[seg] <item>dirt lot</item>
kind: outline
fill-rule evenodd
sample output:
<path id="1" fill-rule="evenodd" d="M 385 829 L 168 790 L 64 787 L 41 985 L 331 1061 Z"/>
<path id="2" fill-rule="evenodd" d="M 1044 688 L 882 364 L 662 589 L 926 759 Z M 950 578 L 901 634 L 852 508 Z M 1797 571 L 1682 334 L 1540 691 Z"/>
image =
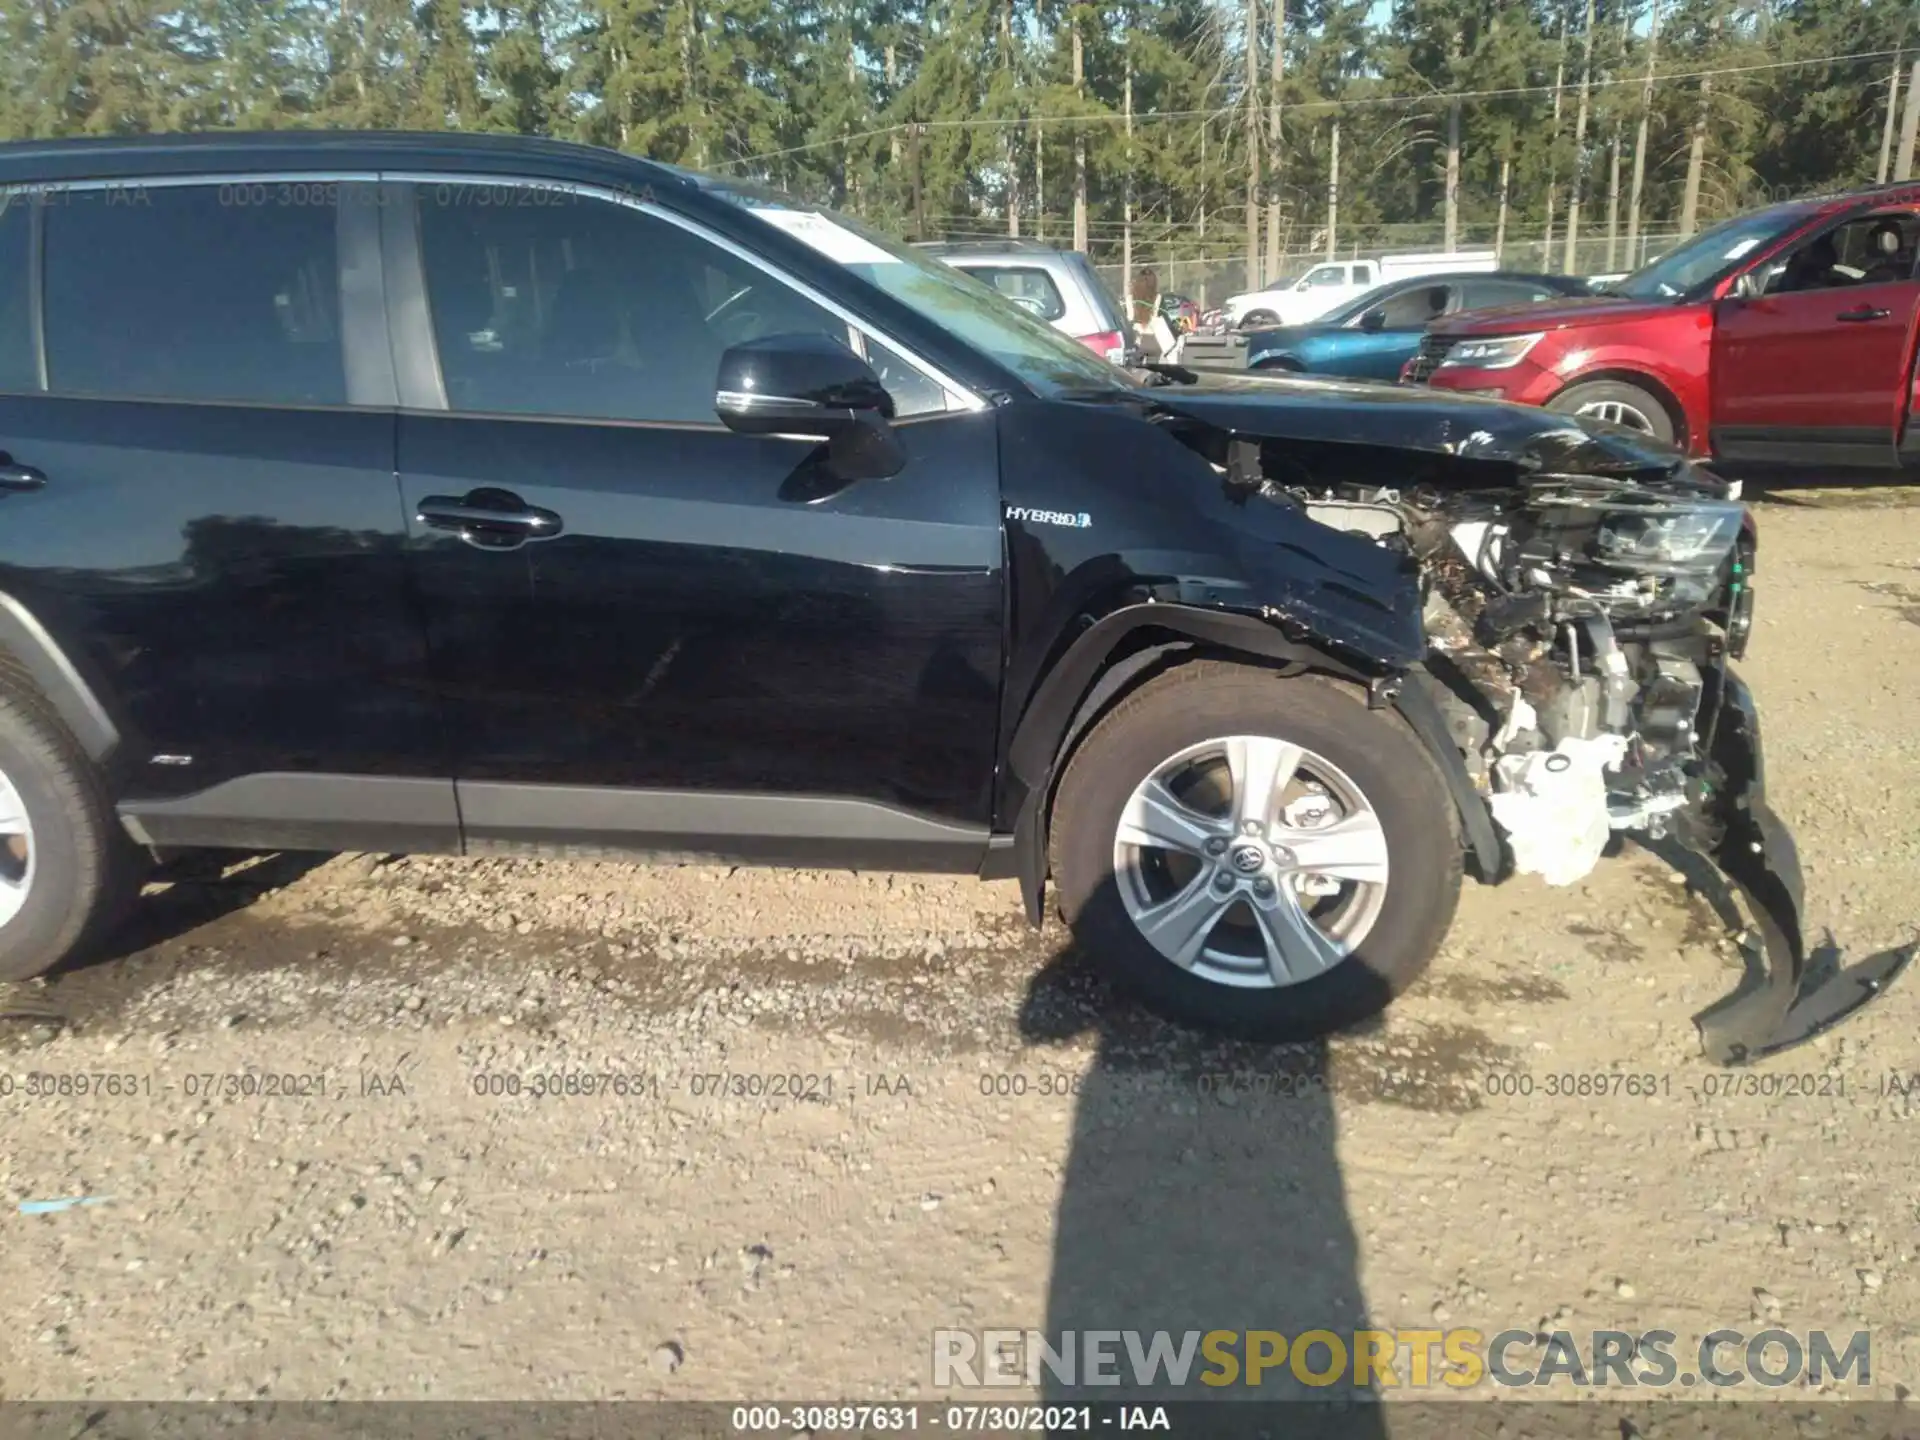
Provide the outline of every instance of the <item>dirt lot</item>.
<path id="1" fill-rule="evenodd" d="M 1689 1016 L 1735 982 L 1737 959 L 1709 905 L 1651 855 L 1631 850 L 1579 887 L 1472 889 L 1433 975 L 1377 1029 L 1315 1050 L 1261 1052 L 1175 1034 L 1109 994 L 1056 930 L 1026 931 L 1011 887 L 935 878 L 528 861 L 285 857 L 173 873 L 111 959 L 12 996 L 20 1015 L 0 1024 L 0 1124 L 0 1393 L 9 1398 L 903 1398 L 933 1394 L 933 1329 L 1532 1327 L 1872 1331 L 1872 1394 L 1893 1399 L 1920 1373 L 1920 1126 L 1917 976 L 1832 1038 L 1763 1067 L 1770 1093 L 1734 1091 L 1699 1056 Z M 1762 702 L 1776 804 L 1796 830 L 1808 873 L 1809 931 L 1856 956 L 1909 941 L 1920 913 L 1920 729 L 1920 496 L 1765 504 L 1759 624 L 1746 670 Z M 1619 1071 L 1652 1077 L 1639 1094 L 1549 1095 L 1549 1075 Z M 126 1075 L 119 1094 L 29 1096 L 29 1074 Z M 575 1071 L 618 1077 L 596 1094 L 529 1094 L 539 1076 Z M 111 1196 L 95 1206 L 28 1216 L 16 1201 Z M 1515 1073 L 1535 1082 L 1532 1095 L 1487 1093 Z"/>

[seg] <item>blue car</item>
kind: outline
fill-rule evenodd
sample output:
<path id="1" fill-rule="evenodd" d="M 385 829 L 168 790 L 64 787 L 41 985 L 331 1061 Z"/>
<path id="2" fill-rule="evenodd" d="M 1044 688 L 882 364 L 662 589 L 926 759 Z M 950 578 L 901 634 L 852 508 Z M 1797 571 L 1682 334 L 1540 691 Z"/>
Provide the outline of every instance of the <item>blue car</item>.
<path id="1" fill-rule="evenodd" d="M 1413 356 L 1429 322 L 1459 312 L 1588 294 L 1587 283 L 1575 276 L 1492 272 L 1430 275 L 1387 282 L 1310 324 L 1254 331 L 1248 335 L 1247 364 L 1250 370 L 1281 370 L 1385 381 L 1397 380 L 1404 362 Z"/>

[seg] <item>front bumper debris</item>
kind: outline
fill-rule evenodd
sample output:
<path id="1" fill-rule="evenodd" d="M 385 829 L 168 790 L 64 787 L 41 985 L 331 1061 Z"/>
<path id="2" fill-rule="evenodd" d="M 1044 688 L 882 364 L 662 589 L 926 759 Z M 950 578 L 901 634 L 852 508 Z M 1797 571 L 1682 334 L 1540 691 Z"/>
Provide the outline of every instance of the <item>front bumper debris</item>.
<path id="1" fill-rule="evenodd" d="M 1737 991 L 1694 1017 L 1708 1059 L 1726 1066 L 1746 1065 L 1805 1042 L 1834 1027 L 1883 992 L 1913 960 L 1916 946 L 1908 945 L 1877 954 L 1844 969 L 1829 965 L 1821 974 L 1810 971 L 1802 926 L 1803 884 L 1797 849 L 1790 833 L 1767 804 L 1757 710 L 1748 687 L 1729 670 L 1723 671 L 1719 700 L 1710 720 L 1709 758 L 1719 775 L 1715 829 L 1697 834 L 1682 831 L 1690 844 L 1712 861 L 1746 900 L 1761 942 L 1762 964 Z"/>

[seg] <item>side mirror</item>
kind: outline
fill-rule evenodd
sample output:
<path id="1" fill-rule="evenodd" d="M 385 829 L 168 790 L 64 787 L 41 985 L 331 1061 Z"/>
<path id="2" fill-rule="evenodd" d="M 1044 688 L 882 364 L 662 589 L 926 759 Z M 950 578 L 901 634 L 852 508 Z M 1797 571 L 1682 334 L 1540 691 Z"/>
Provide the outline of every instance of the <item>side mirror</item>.
<path id="1" fill-rule="evenodd" d="M 815 440 L 827 446 L 827 467 L 844 480 L 887 479 L 904 468 L 906 456 L 890 423 L 895 404 L 871 366 L 845 345 L 821 334 L 773 335 L 731 347 L 722 356 L 716 377 L 715 410 L 724 424 L 736 433 Z"/>
<path id="2" fill-rule="evenodd" d="M 1370 333 L 1378 332 L 1384 329 L 1387 317 L 1384 308 L 1376 307 L 1367 311 L 1360 317 L 1359 326 L 1363 331 Z"/>
<path id="3" fill-rule="evenodd" d="M 1734 298 L 1744 301 L 1751 301 L 1760 298 L 1764 291 L 1762 276 L 1756 271 L 1750 270 L 1739 275 L 1736 279 L 1731 293 Z"/>

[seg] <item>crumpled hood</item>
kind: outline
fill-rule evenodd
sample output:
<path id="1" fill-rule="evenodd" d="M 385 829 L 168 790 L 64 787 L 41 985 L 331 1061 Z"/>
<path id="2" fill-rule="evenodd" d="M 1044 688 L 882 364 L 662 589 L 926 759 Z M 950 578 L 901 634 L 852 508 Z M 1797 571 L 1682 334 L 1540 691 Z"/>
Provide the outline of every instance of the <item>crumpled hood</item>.
<path id="1" fill-rule="evenodd" d="M 1145 392 L 1149 404 L 1160 414 L 1205 423 L 1236 436 L 1401 448 L 1470 459 L 1512 463 L 1528 472 L 1618 474 L 1630 472 L 1672 474 L 1689 466 L 1680 451 L 1633 431 L 1594 420 L 1497 400 L 1423 388 L 1280 374 L 1202 376 L 1197 383 L 1168 385 Z"/>

